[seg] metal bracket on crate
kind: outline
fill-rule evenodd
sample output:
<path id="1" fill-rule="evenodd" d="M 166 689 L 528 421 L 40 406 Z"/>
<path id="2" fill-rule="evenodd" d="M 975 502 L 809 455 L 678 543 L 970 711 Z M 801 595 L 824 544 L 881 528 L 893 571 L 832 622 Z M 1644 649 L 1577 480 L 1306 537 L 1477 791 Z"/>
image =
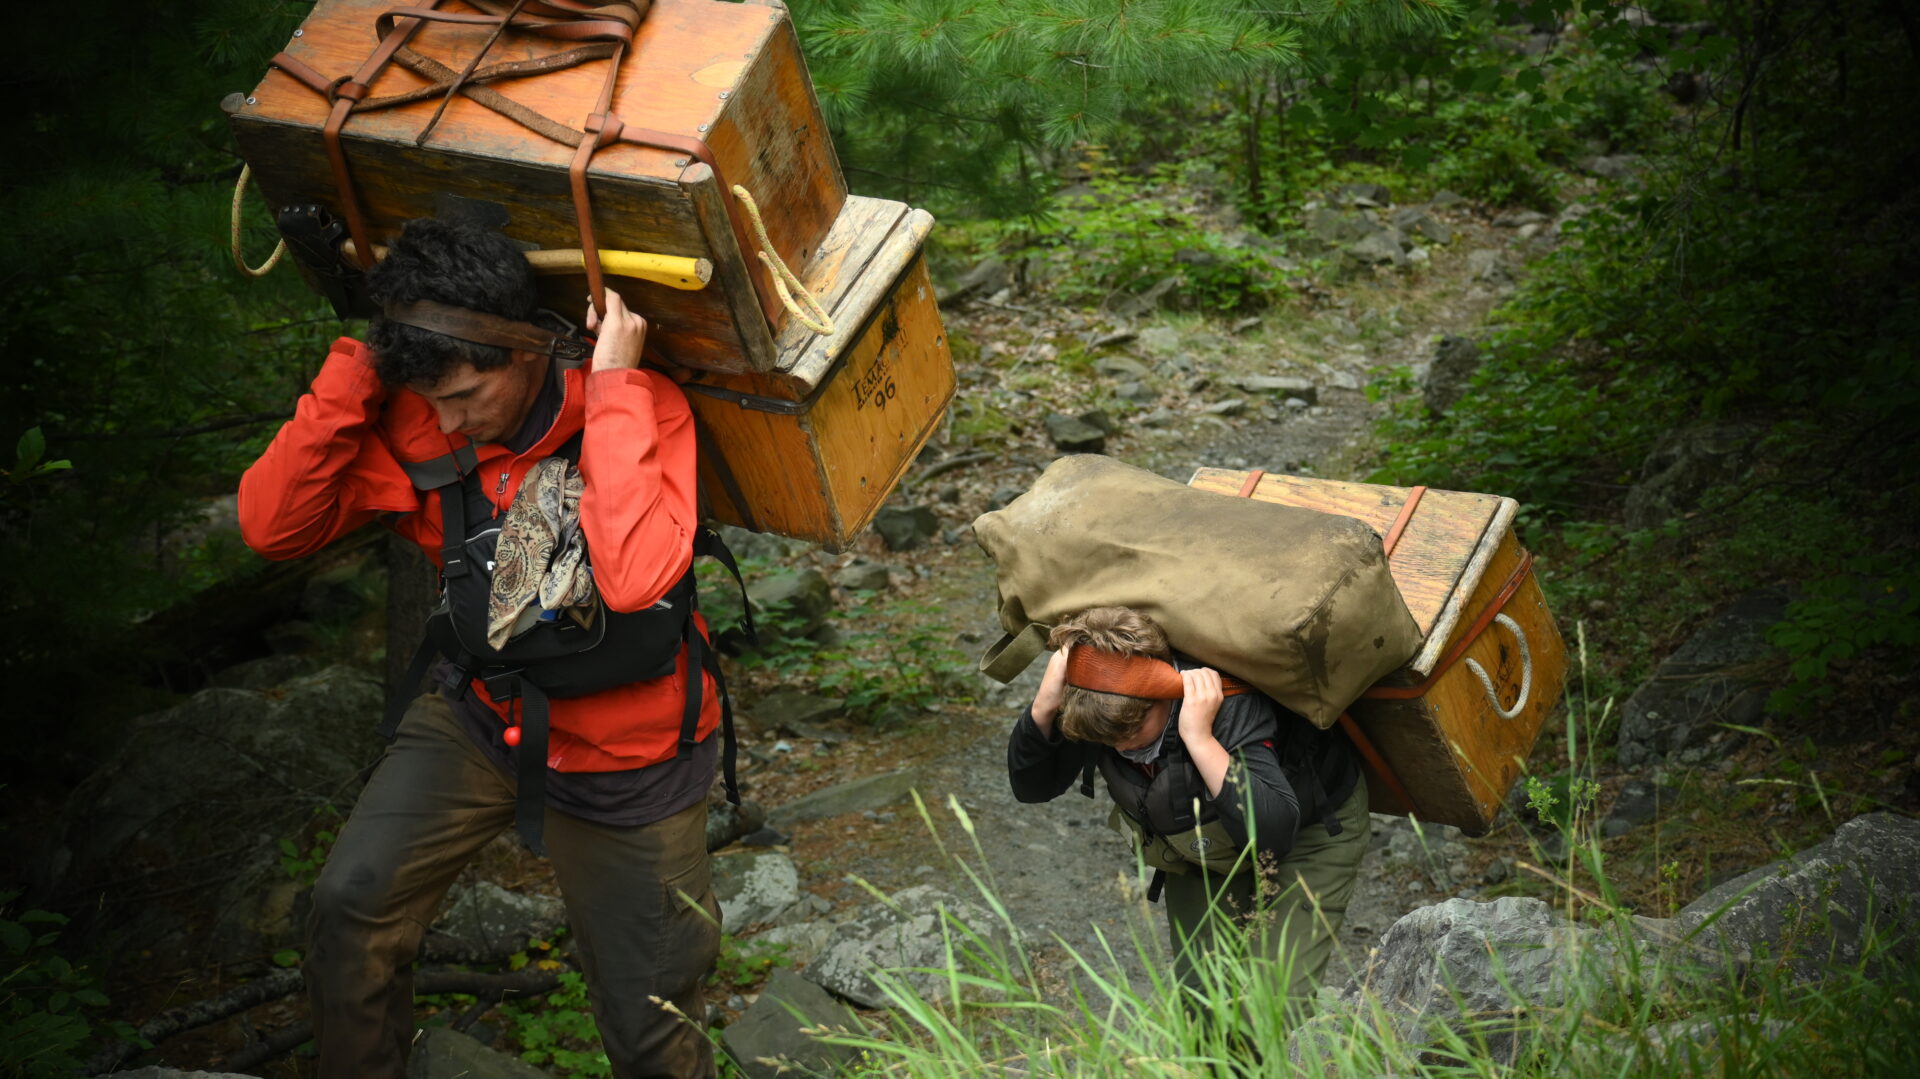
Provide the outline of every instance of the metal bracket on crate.
<path id="1" fill-rule="evenodd" d="M 751 394 L 723 387 L 694 382 L 683 383 L 681 389 L 735 404 L 742 409 L 781 415 L 802 415 L 810 411 L 831 380 L 824 380 L 806 398 L 796 401 Z"/>

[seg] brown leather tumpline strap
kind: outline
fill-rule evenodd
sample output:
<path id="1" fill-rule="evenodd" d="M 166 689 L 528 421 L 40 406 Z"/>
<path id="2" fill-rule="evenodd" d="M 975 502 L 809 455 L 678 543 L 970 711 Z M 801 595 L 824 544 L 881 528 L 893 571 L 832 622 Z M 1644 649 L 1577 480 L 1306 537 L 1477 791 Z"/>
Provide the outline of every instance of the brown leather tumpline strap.
<path id="1" fill-rule="evenodd" d="M 571 362 L 583 360 L 592 352 L 586 342 L 562 335 L 533 324 L 466 308 L 423 300 L 410 303 L 389 305 L 382 314 L 388 320 L 475 343 L 533 352 Z"/>
<path id="2" fill-rule="evenodd" d="M 1396 518 L 1383 540 L 1383 552 L 1389 560 L 1421 500 L 1428 488 L 1424 486 L 1416 486 L 1411 489 Z"/>

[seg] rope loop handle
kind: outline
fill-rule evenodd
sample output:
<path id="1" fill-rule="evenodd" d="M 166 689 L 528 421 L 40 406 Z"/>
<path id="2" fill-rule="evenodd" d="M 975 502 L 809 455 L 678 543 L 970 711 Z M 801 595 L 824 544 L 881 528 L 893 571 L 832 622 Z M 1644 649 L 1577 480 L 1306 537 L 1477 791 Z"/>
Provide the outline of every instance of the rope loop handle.
<path id="1" fill-rule="evenodd" d="M 835 332 L 831 317 L 778 255 L 767 233 L 759 210 L 751 194 L 743 185 L 733 185 L 732 192 L 745 206 L 760 245 L 759 258 L 770 270 L 776 291 L 788 312 L 814 333 L 827 337 Z M 799 295 L 799 303 L 795 302 L 794 293 Z"/>
<path id="2" fill-rule="evenodd" d="M 267 259 L 257 268 L 248 266 L 241 249 L 241 217 L 243 196 L 250 179 L 250 165 L 243 164 L 232 200 L 231 229 L 231 254 L 235 265 L 244 274 L 255 279 L 264 277 L 275 268 L 288 249 L 283 237 Z"/>
<path id="3" fill-rule="evenodd" d="M 1483 687 L 1489 704 L 1496 714 L 1505 720 L 1514 720 L 1527 705 L 1530 695 L 1533 672 L 1531 653 L 1527 636 L 1519 623 L 1503 613 L 1495 614 L 1495 621 L 1504 626 L 1515 636 L 1518 644 L 1522 669 L 1521 685 L 1516 699 L 1511 707 L 1502 706 L 1492 680 L 1481 664 L 1470 658 L 1463 662 L 1477 676 Z"/>

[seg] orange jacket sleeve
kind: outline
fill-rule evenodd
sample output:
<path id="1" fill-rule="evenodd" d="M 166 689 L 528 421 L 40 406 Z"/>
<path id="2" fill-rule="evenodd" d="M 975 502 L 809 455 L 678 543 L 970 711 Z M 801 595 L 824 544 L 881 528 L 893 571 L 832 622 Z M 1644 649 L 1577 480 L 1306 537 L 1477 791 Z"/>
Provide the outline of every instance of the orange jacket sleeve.
<path id="1" fill-rule="evenodd" d="M 282 427 L 260 458 L 242 476 L 237 497 L 241 536 L 261 556 L 281 561 L 311 554 L 384 512 L 412 512 L 419 501 L 379 427 L 380 409 L 386 395 L 363 344 L 344 338 L 337 340 L 308 393 L 300 398 L 293 418 Z"/>
<path id="2" fill-rule="evenodd" d="M 692 563 L 691 545 L 698 525 L 696 455 L 692 414 L 681 389 L 665 376 L 649 370 L 606 370 L 588 374 L 586 381 L 584 432 L 579 466 L 585 484 L 579 511 L 598 588 L 609 607 L 617 612 L 645 609 L 666 594 Z"/>

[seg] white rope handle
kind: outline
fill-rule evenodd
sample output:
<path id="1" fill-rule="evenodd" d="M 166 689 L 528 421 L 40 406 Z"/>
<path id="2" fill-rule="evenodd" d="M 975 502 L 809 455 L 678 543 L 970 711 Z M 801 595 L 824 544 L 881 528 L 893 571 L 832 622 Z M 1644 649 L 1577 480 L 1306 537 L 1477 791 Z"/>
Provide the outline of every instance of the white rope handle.
<path id="1" fill-rule="evenodd" d="M 1490 705 L 1502 719 L 1511 720 L 1517 717 L 1527 704 L 1530 695 L 1532 675 L 1530 648 L 1527 638 L 1520 624 L 1502 612 L 1495 616 L 1497 622 L 1505 626 L 1514 634 L 1519 646 L 1522 670 L 1522 679 L 1519 695 L 1510 709 L 1501 706 L 1498 694 L 1490 677 L 1481 665 L 1473 659 L 1466 659 L 1465 664 L 1481 681 Z"/>
<path id="2" fill-rule="evenodd" d="M 241 217 L 243 196 L 250 178 L 250 165 L 243 164 L 232 200 L 231 227 L 231 253 L 235 265 L 242 273 L 254 278 L 262 278 L 274 269 L 286 252 L 287 246 L 283 237 L 270 255 L 258 268 L 248 267 L 241 250 Z"/>
<path id="3" fill-rule="evenodd" d="M 744 204 L 761 247 L 758 256 L 771 272 L 776 291 L 787 311 L 813 332 L 824 336 L 834 334 L 831 317 L 778 255 L 767 233 L 759 210 L 751 194 L 744 186 L 734 185 L 731 192 Z M 813 317 L 801 308 L 802 303 L 810 310 Z M 796 303 L 794 293 L 798 294 L 801 303 Z"/>

